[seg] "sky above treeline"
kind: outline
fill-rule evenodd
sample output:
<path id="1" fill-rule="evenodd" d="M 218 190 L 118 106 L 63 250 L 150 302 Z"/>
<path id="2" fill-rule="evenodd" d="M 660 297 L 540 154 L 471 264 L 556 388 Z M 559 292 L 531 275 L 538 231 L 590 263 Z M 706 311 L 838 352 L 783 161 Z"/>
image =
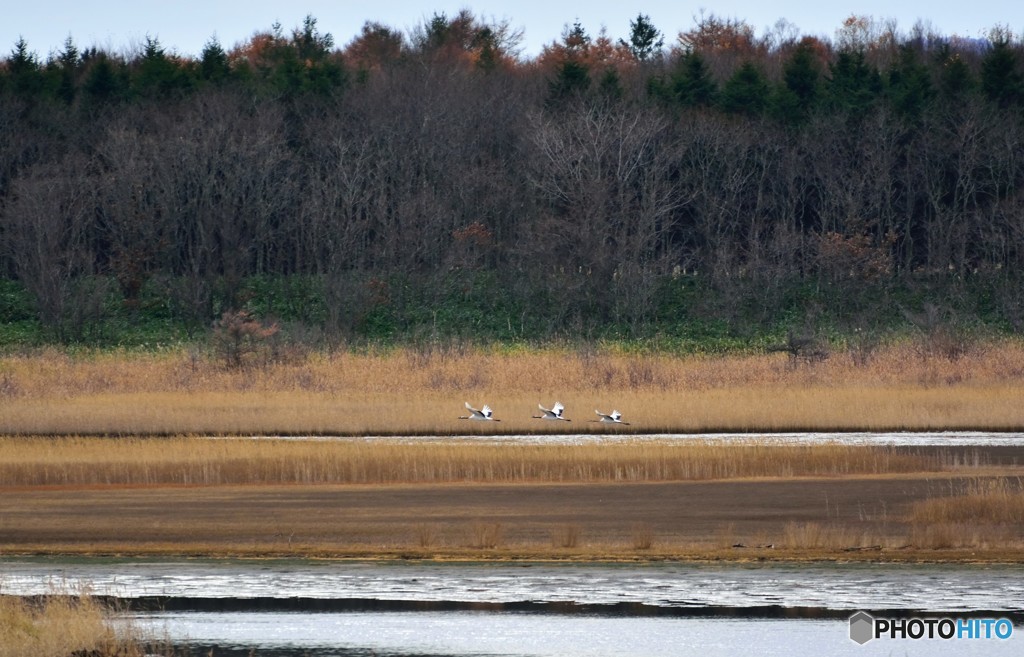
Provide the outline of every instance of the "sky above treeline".
<path id="1" fill-rule="evenodd" d="M 158 39 L 168 52 L 197 57 L 213 35 L 227 49 L 248 40 L 255 32 L 267 30 L 277 21 L 288 34 L 308 15 L 315 16 L 320 33 L 331 33 L 338 48 L 350 43 L 367 21 L 374 21 L 407 33 L 437 13 L 453 16 L 465 8 L 486 22 L 507 21 L 513 28 L 522 29 L 521 56 L 534 58 L 544 46 L 558 40 L 566 26 L 578 21 L 593 37 L 604 27 L 611 38 L 628 38 L 630 21 L 644 13 L 665 36 L 665 45 L 672 45 L 679 32 L 692 28 L 701 12 L 748 23 L 760 37 L 773 30 L 781 18 L 800 34 L 833 39 L 843 20 L 852 14 L 893 21 L 904 34 L 919 22 L 941 36 L 983 37 L 995 26 L 1005 27 L 1020 38 L 1024 30 L 1024 4 L 995 0 L 976 0 L 970 2 L 943 0 L 896 2 L 881 0 L 856 0 L 846 3 L 782 0 L 723 0 L 707 5 L 663 1 L 636 3 L 613 0 L 593 0 L 586 4 L 528 0 L 514 2 L 490 0 L 467 2 L 384 0 L 377 2 L 342 0 L 307 0 L 303 3 L 261 0 L 239 3 L 232 0 L 186 0 L 154 2 L 147 0 L 109 0 L 92 4 L 78 0 L 52 0 L 48 2 L 11 2 L 0 17 L 0 53 L 7 57 L 20 37 L 42 59 L 59 50 L 69 35 L 80 49 L 93 46 L 112 52 L 134 52 L 149 37 Z"/>

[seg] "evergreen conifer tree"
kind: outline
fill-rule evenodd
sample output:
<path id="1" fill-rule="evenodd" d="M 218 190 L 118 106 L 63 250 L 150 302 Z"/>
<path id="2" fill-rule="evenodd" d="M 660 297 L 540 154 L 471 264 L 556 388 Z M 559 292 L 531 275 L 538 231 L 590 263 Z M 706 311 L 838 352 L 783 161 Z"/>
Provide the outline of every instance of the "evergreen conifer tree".
<path id="1" fill-rule="evenodd" d="M 1014 51 L 1010 46 L 1009 40 L 1005 35 L 996 34 L 992 43 L 992 49 L 986 54 L 981 63 L 981 90 L 988 99 L 1002 107 L 1007 107 L 1021 102 L 1024 97 L 1024 80 L 1018 68 Z"/>
<path id="2" fill-rule="evenodd" d="M 121 99 L 126 95 L 127 87 L 114 64 L 106 53 L 100 52 L 90 58 L 91 63 L 88 69 L 83 87 L 84 94 L 94 103 L 102 103 L 113 102 Z"/>
<path id="3" fill-rule="evenodd" d="M 769 105 L 771 114 L 778 120 L 790 124 L 800 124 L 806 120 L 818 102 L 821 94 L 820 70 L 811 46 L 806 43 L 800 43 L 783 66 L 783 79 L 772 94 Z"/>
<path id="4" fill-rule="evenodd" d="M 138 64 L 133 83 L 140 96 L 152 98 L 165 98 L 187 91 L 191 85 L 188 73 L 169 58 L 157 38 L 147 36 L 142 56 Z"/>
<path id="5" fill-rule="evenodd" d="M 630 41 L 620 40 L 620 44 L 628 49 L 635 59 L 641 62 L 645 62 L 655 57 L 661 50 L 664 44 L 664 40 L 660 32 L 656 29 L 648 16 L 640 13 L 636 19 L 630 22 Z"/>
<path id="6" fill-rule="evenodd" d="M 951 53 L 948 45 L 944 45 L 937 56 L 941 67 L 939 75 L 939 89 L 945 99 L 950 100 L 961 100 L 976 88 L 977 82 L 968 66 L 958 53 Z"/>
<path id="7" fill-rule="evenodd" d="M 549 84 L 549 104 L 560 104 L 572 98 L 585 94 L 591 86 L 590 67 L 586 62 L 591 40 L 580 23 L 576 21 L 572 28 L 566 30 L 563 34 L 563 43 L 562 48 L 563 60 L 558 66 L 555 77 Z"/>
<path id="8" fill-rule="evenodd" d="M 28 43 L 20 36 L 7 63 L 8 73 L 12 90 L 22 96 L 34 96 L 42 90 L 44 81 L 40 64 L 36 55 L 28 49 Z"/>
<path id="9" fill-rule="evenodd" d="M 221 46 L 217 38 L 214 35 L 205 45 L 201 54 L 199 70 L 200 78 L 206 81 L 217 83 L 227 80 L 231 73 L 227 55 Z"/>
<path id="10" fill-rule="evenodd" d="M 882 91 L 883 87 L 881 77 L 876 69 L 868 65 L 863 51 L 842 51 L 830 67 L 831 77 L 828 87 L 828 97 L 833 109 L 847 112 L 850 117 L 862 117 L 872 108 Z"/>
<path id="11" fill-rule="evenodd" d="M 767 81 L 760 71 L 753 63 L 748 61 L 743 63 L 727 81 L 723 87 L 719 99 L 720 105 L 725 112 L 736 114 L 745 114 L 749 116 L 757 116 L 763 113 L 767 106 L 770 93 L 770 87 Z"/>
<path id="12" fill-rule="evenodd" d="M 69 35 L 64 43 L 63 50 L 57 55 L 57 60 L 59 80 L 56 95 L 69 106 L 74 100 L 77 92 L 77 79 L 81 62 L 79 52 L 72 39 Z"/>
<path id="13" fill-rule="evenodd" d="M 697 52 L 687 52 L 681 58 L 671 78 L 671 86 L 672 94 L 678 103 L 686 107 L 701 106 L 709 106 L 714 102 L 717 91 L 717 85 L 711 76 L 709 69 L 702 56 Z"/>
<path id="14" fill-rule="evenodd" d="M 934 93 L 929 71 L 919 60 L 916 51 L 910 47 L 905 45 L 901 47 L 899 59 L 889 72 L 888 81 L 888 93 L 893 109 L 900 115 L 909 120 L 914 120 L 920 117 Z"/>

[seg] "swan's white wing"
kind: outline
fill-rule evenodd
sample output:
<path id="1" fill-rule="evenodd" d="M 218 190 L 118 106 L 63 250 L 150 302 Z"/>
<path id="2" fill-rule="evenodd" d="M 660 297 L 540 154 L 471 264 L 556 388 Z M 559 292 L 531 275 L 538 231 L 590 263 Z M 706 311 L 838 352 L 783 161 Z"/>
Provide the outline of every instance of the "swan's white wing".
<path id="1" fill-rule="evenodd" d="M 618 421 L 620 420 L 622 416 L 620 412 L 616 410 L 613 410 L 610 416 L 614 421 Z"/>
<path id="2" fill-rule="evenodd" d="M 488 406 L 490 405 L 484 405 L 481 411 L 484 417 L 489 418 L 492 416 L 492 409 Z"/>
<path id="3" fill-rule="evenodd" d="M 551 410 L 555 415 L 560 417 L 564 408 L 564 407 L 561 403 L 556 401 L 554 405 Z"/>

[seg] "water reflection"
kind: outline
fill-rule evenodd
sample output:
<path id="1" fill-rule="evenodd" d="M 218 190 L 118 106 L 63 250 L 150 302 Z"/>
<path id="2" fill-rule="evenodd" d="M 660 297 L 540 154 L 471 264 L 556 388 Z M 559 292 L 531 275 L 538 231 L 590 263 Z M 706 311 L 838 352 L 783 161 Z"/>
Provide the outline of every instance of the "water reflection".
<path id="1" fill-rule="evenodd" d="M 468 608 L 472 605 L 493 605 L 489 609 L 527 608 L 507 605 L 545 605 L 542 610 L 559 612 L 558 605 L 622 610 L 665 609 L 707 609 L 800 608 L 836 610 L 897 609 L 943 612 L 1018 611 L 1024 609 L 1024 565 L 772 564 L 765 565 L 664 563 L 620 564 L 476 563 L 304 561 L 238 561 L 192 560 L 187 561 L 14 559 L 0 562 L 0 592 L 24 595 L 46 593 L 56 580 L 68 585 L 85 582 L 98 595 L 162 600 L 166 609 L 308 609 L 334 611 L 375 609 L 370 603 L 404 602 L 408 609 Z M 272 601 L 292 601 L 288 607 Z M 199 600 L 226 602 L 199 604 Z"/>
<path id="2" fill-rule="evenodd" d="M 1024 433 L 1018 432 L 947 431 L 941 432 L 833 432 L 646 434 L 621 431 L 600 434 L 518 434 L 496 435 L 481 434 L 456 436 L 375 436 L 353 437 L 313 436 L 244 436 L 231 439 L 302 441 L 343 441 L 416 443 L 431 442 L 525 444 L 582 444 L 655 441 L 740 444 L 755 441 L 762 444 L 832 444 L 921 447 L 1024 447 Z M 211 441 L 225 439 L 220 437 L 210 437 Z"/>
<path id="3" fill-rule="evenodd" d="M 435 656 L 610 657 L 644 657 L 699 654 L 703 657 L 731 657 L 748 654 L 785 657 L 905 655 L 1019 655 L 1019 640 L 998 641 L 876 640 L 861 647 L 849 640 L 846 620 L 759 620 L 660 618 L 561 617 L 538 614 L 496 614 L 467 612 L 417 613 L 283 614 L 269 613 L 197 614 L 155 614 L 139 621 L 146 627 L 176 638 L 189 637 L 188 645 L 199 655 L 213 649 L 218 656 L 242 657 L 254 650 L 263 657 Z"/>

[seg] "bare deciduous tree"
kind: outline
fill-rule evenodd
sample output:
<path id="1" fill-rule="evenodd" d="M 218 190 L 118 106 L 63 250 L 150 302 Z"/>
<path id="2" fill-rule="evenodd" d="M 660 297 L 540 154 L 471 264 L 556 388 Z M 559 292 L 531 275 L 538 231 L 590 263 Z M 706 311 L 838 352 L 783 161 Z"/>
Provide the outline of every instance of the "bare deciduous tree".
<path id="1" fill-rule="evenodd" d="M 76 157 L 78 175 L 72 175 L 62 166 L 38 164 L 16 180 L 12 187 L 9 204 L 4 213 L 6 226 L 4 242 L 19 278 L 33 296 L 41 322 L 59 338 L 73 337 L 80 334 L 84 320 L 96 321 L 104 290 L 101 286 L 91 288 L 85 278 L 96 273 L 96 254 L 90 239 L 93 234 L 94 182 L 87 172 L 87 161 Z"/>

